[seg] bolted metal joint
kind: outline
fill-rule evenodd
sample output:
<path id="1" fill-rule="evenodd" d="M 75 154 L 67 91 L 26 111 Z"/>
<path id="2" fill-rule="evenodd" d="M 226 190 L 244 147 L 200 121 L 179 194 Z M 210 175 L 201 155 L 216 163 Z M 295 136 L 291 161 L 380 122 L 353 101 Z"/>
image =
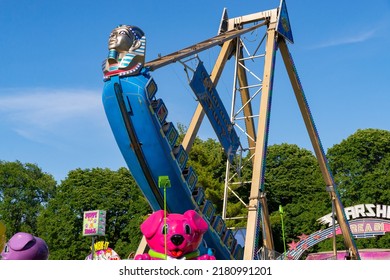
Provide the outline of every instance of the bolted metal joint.
<path id="1" fill-rule="evenodd" d="M 335 190 L 334 191 L 334 186 L 330 185 L 332 186 L 326 186 L 326 191 L 329 192 L 334 192 Z"/>

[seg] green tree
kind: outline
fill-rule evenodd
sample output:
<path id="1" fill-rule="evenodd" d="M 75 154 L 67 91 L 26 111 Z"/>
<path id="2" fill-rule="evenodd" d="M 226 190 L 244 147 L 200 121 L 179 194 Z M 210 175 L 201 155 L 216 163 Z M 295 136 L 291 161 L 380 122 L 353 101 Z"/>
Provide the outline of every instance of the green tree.
<path id="1" fill-rule="evenodd" d="M 285 228 L 286 242 L 288 243 L 295 239 L 302 234 L 310 234 L 321 227 L 317 222 L 318 217 L 328 213 L 331 208 L 331 202 L 321 175 L 318 162 L 314 155 L 309 151 L 295 145 L 283 143 L 283 144 L 269 146 L 267 150 L 265 181 L 265 189 L 272 227 L 275 246 L 275 250 L 279 252 L 284 252 L 281 227 L 281 219 L 279 211 L 279 205 L 282 205 L 284 212 L 283 216 Z"/>
<path id="2" fill-rule="evenodd" d="M 339 188 L 344 207 L 347 207 L 359 204 L 381 204 L 388 205 L 390 200 L 390 131 L 375 129 L 366 129 L 364 130 L 359 130 L 340 143 L 329 149 L 327 154 L 336 184 Z M 390 246 L 390 239 L 389 234 L 369 239 L 358 239 L 356 243 L 359 248 L 389 248 Z"/>
<path id="3" fill-rule="evenodd" d="M 6 234 L 8 238 L 18 232 L 27 232 L 33 234 L 37 234 L 37 219 L 42 212 L 46 208 L 47 204 L 54 195 L 56 187 L 56 182 L 52 176 L 43 172 L 37 165 L 29 163 L 24 164 L 18 161 L 14 162 L 10 162 L 0 161 L 0 218 L 5 224 L 7 229 Z"/>
<path id="4" fill-rule="evenodd" d="M 193 167 L 198 177 L 198 186 L 204 187 L 207 199 L 210 199 L 216 207 L 218 212 L 220 213 L 222 209 L 223 186 L 224 182 L 226 158 L 222 151 L 221 145 L 213 139 L 210 139 L 203 141 L 197 138 L 191 150 L 189 158 L 188 165 Z"/>
<path id="5" fill-rule="evenodd" d="M 139 227 L 151 210 L 147 202 L 135 183 L 127 168 L 121 168 L 117 171 L 112 171 L 108 169 L 94 168 L 85 170 L 77 169 L 69 172 L 67 177 L 58 188 L 56 195 L 49 203 L 47 208 L 39 218 L 38 222 L 40 235 L 48 244 L 50 251 L 50 259 L 83 259 L 90 253 L 91 239 L 82 235 L 83 223 L 83 212 L 91 210 L 106 210 L 106 235 L 97 239 L 110 242 L 110 246 L 123 258 L 127 258 L 129 253 L 136 250 L 142 236 Z"/>
<path id="6" fill-rule="evenodd" d="M 197 187 L 202 187 L 205 191 L 205 195 L 214 205 L 218 214 L 222 212 L 223 201 L 222 201 L 226 163 L 226 157 L 223 152 L 221 144 L 214 139 L 210 138 L 206 140 L 202 140 L 198 137 L 196 137 L 192 146 L 187 164 L 187 166 L 192 166 L 198 177 Z M 177 127 L 179 134 L 178 143 L 182 142 L 187 130 L 186 126 L 178 122 Z"/>
<path id="7" fill-rule="evenodd" d="M 389 174 L 390 166 L 390 131 L 374 129 L 359 130 L 340 143 L 329 149 L 327 154 L 334 177 L 340 191 L 340 194 L 346 207 L 361 203 L 369 203 L 388 204 L 390 200 L 390 178 Z"/>
<path id="8" fill-rule="evenodd" d="M 270 212 L 278 211 L 279 205 L 298 204 L 304 204 L 314 198 L 318 201 L 327 199 L 325 187 L 320 171 L 318 162 L 314 155 L 306 149 L 300 148 L 297 145 L 285 144 L 270 146 L 267 151 L 265 181 L 265 190 L 267 194 L 268 204 Z"/>

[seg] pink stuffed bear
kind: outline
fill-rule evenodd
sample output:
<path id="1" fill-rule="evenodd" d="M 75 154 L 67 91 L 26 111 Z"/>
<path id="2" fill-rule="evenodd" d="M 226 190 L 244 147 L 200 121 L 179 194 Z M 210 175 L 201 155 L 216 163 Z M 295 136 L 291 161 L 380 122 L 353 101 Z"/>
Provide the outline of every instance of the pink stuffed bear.
<path id="1" fill-rule="evenodd" d="M 204 234 L 208 229 L 208 224 L 195 210 L 189 210 L 182 214 L 167 214 L 166 221 L 166 228 L 164 225 L 164 210 L 158 210 L 146 219 L 141 225 L 141 231 L 145 237 L 150 249 L 147 253 L 135 255 L 135 260 L 160 260 L 164 259 L 187 260 L 215 260 L 215 256 L 207 254 L 201 256 L 198 249 Z"/>

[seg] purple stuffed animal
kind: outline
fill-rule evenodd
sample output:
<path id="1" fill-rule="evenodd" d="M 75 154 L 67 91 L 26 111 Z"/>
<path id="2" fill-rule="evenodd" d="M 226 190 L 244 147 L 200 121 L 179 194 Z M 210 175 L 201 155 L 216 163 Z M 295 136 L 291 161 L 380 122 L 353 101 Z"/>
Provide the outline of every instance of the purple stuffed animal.
<path id="1" fill-rule="evenodd" d="M 12 236 L 11 238 L 5 246 L 1 254 L 2 260 L 47 260 L 49 255 L 49 251 L 46 243 L 43 239 L 34 236 L 28 233 L 23 232 L 19 232 Z"/>

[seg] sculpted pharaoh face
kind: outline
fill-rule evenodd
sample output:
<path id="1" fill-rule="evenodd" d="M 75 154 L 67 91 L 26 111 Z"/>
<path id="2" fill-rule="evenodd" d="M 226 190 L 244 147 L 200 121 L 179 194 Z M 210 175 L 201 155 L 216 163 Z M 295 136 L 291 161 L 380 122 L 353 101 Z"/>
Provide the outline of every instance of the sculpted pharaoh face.
<path id="1" fill-rule="evenodd" d="M 126 25 L 125 25 L 115 28 L 111 33 L 109 39 L 108 48 L 117 50 L 119 52 L 127 52 L 132 46 L 135 40 L 134 35 L 131 33 Z"/>
<path id="2" fill-rule="evenodd" d="M 142 30 L 135 26 L 127 25 L 120 25 L 111 31 L 108 43 L 108 53 L 107 58 L 102 65 L 102 69 L 104 73 L 105 80 L 111 76 L 120 74 L 122 76 L 126 76 L 135 75 L 139 73 L 143 66 L 145 61 L 145 47 L 146 43 L 145 36 Z"/>

